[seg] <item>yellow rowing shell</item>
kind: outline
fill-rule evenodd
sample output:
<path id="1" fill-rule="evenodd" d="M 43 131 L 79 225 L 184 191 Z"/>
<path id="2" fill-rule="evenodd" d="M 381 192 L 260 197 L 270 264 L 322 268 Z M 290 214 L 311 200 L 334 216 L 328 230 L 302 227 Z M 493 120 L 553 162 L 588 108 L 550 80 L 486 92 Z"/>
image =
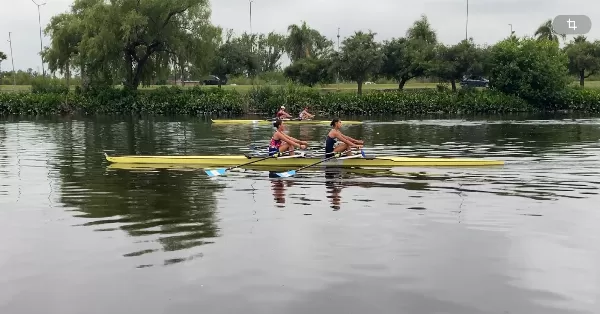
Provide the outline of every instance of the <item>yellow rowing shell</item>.
<path id="1" fill-rule="evenodd" d="M 271 124 L 275 121 L 269 120 L 252 120 L 248 119 L 244 120 L 233 120 L 221 119 L 211 120 L 213 124 Z M 329 120 L 283 120 L 285 124 L 321 124 L 328 125 L 332 122 Z M 362 121 L 350 121 L 342 120 L 342 124 L 362 124 Z"/>
<path id="2" fill-rule="evenodd" d="M 496 160 L 482 159 L 444 158 L 428 158 L 384 156 L 375 156 L 366 158 L 332 159 L 322 163 L 319 165 L 342 167 L 363 167 L 386 168 L 408 166 L 493 166 L 504 165 L 503 161 Z M 264 157 L 250 157 L 242 155 L 216 156 L 146 156 L 140 155 L 118 156 L 109 156 L 105 154 L 106 160 L 112 163 L 137 164 L 182 164 L 226 167 L 240 165 Z M 265 166 L 276 167 L 280 166 L 291 167 L 300 167 L 312 164 L 322 160 L 319 158 L 298 157 L 294 158 L 286 157 L 270 158 L 255 162 L 252 166 Z"/>

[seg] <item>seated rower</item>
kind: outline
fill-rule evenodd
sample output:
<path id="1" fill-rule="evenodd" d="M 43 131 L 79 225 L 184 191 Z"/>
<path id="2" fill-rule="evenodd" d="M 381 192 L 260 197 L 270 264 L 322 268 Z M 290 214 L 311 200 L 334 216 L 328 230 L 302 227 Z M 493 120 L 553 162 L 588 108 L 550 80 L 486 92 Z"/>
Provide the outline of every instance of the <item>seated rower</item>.
<path id="1" fill-rule="evenodd" d="M 304 120 L 313 119 L 314 117 L 314 115 L 310 114 L 308 111 L 308 107 L 305 107 L 303 111 L 299 114 L 299 118 L 300 120 Z"/>
<path id="2" fill-rule="evenodd" d="M 341 156 L 341 152 L 345 152 L 345 155 L 349 156 L 354 154 L 350 151 L 352 148 L 356 148 L 360 149 L 364 143 L 362 140 L 357 140 L 352 138 L 348 136 L 343 135 L 340 130 L 342 123 L 338 117 L 332 120 L 330 125 L 333 127 L 327 135 L 326 137 L 325 150 L 325 158 L 333 157 L 335 155 Z M 334 147 L 334 146 L 338 139 L 340 141 L 344 143 L 342 143 Z"/>
<path id="3" fill-rule="evenodd" d="M 276 118 L 280 120 L 285 119 L 290 119 L 293 117 L 285 111 L 285 106 L 282 105 L 276 115 Z"/>
<path id="4" fill-rule="evenodd" d="M 269 146 L 269 156 L 275 156 L 273 155 L 281 156 L 281 153 L 289 151 L 290 155 L 294 155 L 294 147 L 297 147 L 301 149 L 306 149 L 308 143 L 305 141 L 301 141 L 297 139 L 287 135 L 283 132 L 284 128 L 283 121 L 281 120 L 276 120 L 273 125 L 276 129 L 276 130 L 271 139 Z"/>

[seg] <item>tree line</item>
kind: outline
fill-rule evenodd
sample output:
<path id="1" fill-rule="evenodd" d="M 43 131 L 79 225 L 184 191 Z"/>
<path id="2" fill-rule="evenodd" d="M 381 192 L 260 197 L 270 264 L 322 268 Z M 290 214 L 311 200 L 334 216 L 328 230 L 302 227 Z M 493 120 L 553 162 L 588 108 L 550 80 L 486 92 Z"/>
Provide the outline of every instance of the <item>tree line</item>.
<path id="1" fill-rule="evenodd" d="M 526 98 L 542 99 L 541 93 L 547 90 L 540 82 L 550 82 L 554 88 L 564 88 L 575 75 L 583 87 L 585 79 L 600 71 L 600 41 L 591 42 L 580 35 L 560 49 L 558 42 L 567 38 L 554 32 L 550 20 L 543 23 L 536 31 L 533 38 L 519 38 L 512 34 L 507 38 L 491 46 L 476 45 L 471 37 L 453 45 L 445 45 L 440 43 L 426 16 L 416 20 L 403 36 L 380 42 L 375 39 L 376 33 L 359 31 L 343 40 L 337 50 L 333 42 L 305 23 L 289 25 L 286 33 L 250 34 L 246 32 L 236 37 L 231 30 L 225 30 L 210 23 L 211 10 L 208 0 L 184 0 L 162 1 L 157 0 L 108 2 L 100 0 L 75 0 L 70 11 L 52 17 L 44 32 L 52 39 L 41 55 L 51 72 L 63 75 L 67 81 L 76 76 L 83 88 L 110 86 L 122 83 L 126 89 L 135 90 L 142 84 L 148 85 L 172 79 L 178 81 L 197 80 L 207 75 L 255 77 L 261 73 L 281 71 L 290 80 L 307 86 L 344 80 L 356 82 L 360 95 L 364 81 L 382 78 L 396 81 L 400 90 L 410 79 L 432 77 L 450 84 L 455 91 L 456 85 L 465 74 L 490 77 L 491 87 Z M 283 69 L 280 62 L 285 54 L 292 63 Z M 0 61 L 7 58 L 0 52 Z"/>

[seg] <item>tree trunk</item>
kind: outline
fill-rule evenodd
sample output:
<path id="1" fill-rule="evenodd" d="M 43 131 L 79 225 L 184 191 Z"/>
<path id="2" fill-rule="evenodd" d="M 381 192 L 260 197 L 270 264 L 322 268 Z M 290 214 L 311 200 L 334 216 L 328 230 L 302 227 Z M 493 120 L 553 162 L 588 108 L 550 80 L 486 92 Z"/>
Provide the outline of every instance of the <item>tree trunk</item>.
<path id="1" fill-rule="evenodd" d="M 405 85 L 408 80 L 407 80 L 403 78 L 401 78 L 399 82 L 398 90 L 399 88 L 399 90 L 403 90 L 403 89 Z"/>
<path id="2" fill-rule="evenodd" d="M 184 66 L 182 65 L 180 65 L 180 72 L 182 87 L 185 86 L 184 75 Z"/>
<path id="3" fill-rule="evenodd" d="M 584 87 L 584 79 L 585 77 L 584 70 L 580 70 L 579 73 L 579 78 L 580 76 L 579 82 L 580 80 L 580 86 L 583 87 Z"/>
<path id="4" fill-rule="evenodd" d="M 357 81 L 358 87 L 358 95 L 362 95 L 362 89 L 363 81 Z"/>
<path id="5" fill-rule="evenodd" d="M 70 68 L 70 64 L 67 60 L 66 66 L 65 73 L 67 88 L 71 89 L 70 88 L 70 75 L 71 77 Z"/>
<path id="6" fill-rule="evenodd" d="M 140 84 L 142 72 L 146 62 L 147 58 L 143 58 L 145 59 L 142 59 L 138 62 L 133 80 L 132 84 L 133 90 L 137 90 Z"/>
<path id="7" fill-rule="evenodd" d="M 455 92 L 457 91 L 456 84 L 456 82 L 453 78 L 451 81 L 452 91 Z"/>
<path id="8" fill-rule="evenodd" d="M 125 53 L 125 61 L 127 66 L 126 73 L 125 82 L 123 82 L 124 86 L 125 89 L 129 89 L 133 90 L 134 89 L 133 82 L 133 61 L 131 56 L 129 53 Z"/>

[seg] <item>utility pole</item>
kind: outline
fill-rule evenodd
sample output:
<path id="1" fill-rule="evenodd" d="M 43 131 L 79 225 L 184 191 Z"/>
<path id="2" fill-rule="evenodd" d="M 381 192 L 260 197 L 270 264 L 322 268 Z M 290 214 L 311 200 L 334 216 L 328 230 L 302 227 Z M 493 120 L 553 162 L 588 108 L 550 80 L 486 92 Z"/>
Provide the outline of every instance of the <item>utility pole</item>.
<path id="1" fill-rule="evenodd" d="M 338 27 L 337 38 L 337 46 L 339 52 L 340 46 L 340 27 Z"/>
<path id="2" fill-rule="evenodd" d="M 469 7 L 469 1 L 467 0 L 466 14 L 466 18 L 465 35 L 465 40 L 468 40 L 468 23 Z"/>
<path id="3" fill-rule="evenodd" d="M 16 74 L 14 66 L 14 62 L 12 46 L 11 33 L 10 31 L 9 34 L 9 39 L 8 41 L 10 45 L 11 60 L 12 64 L 13 72 L 13 85 L 16 86 Z"/>
<path id="4" fill-rule="evenodd" d="M 41 22 L 40 7 L 45 5 L 47 3 L 38 4 L 33 0 L 31 1 L 37 6 L 38 10 L 39 31 L 40 41 L 40 56 L 42 64 L 42 68 L 43 76 L 45 76 L 45 72 L 44 68 L 43 57 L 42 52 L 43 52 L 42 33 Z"/>

